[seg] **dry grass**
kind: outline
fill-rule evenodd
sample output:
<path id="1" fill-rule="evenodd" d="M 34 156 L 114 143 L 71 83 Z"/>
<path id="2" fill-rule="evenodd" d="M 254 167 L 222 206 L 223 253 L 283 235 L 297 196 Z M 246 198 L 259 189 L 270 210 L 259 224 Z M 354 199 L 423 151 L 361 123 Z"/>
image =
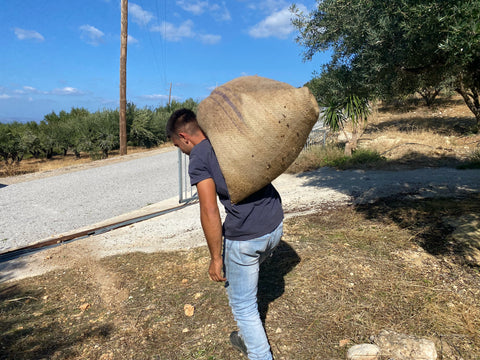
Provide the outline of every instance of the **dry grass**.
<path id="1" fill-rule="evenodd" d="M 458 97 L 450 99 L 440 99 L 437 105 L 431 108 L 421 105 L 413 107 L 405 106 L 402 112 L 397 108 L 380 107 L 374 111 L 364 135 L 361 139 L 359 144 L 361 148 L 367 148 L 377 152 L 388 159 L 391 164 L 399 166 L 457 166 L 468 160 L 471 155 L 480 147 L 480 134 L 471 133 L 471 129 L 475 127 L 475 120 L 469 109 Z"/>
<path id="2" fill-rule="evenodd" d="M 260 308 L 266 319 L 266 327 L 276 359 L 344 359 L 348 344 L 369 342 L 369 337 L 385 329 L 434 339 L 441 359 L 478 359 L 480 355 L 480 276 L 478 267 L 466 264 L 451 237 L 452 229 L 446 226 L 439 227 L 439 219 L 473 213 L 480 214 L 479 196 L 461 201 L 441 200 L 408 201 L 392 199 L 373 205 L 322 210 L 313 215 L 293 218 L 286 222 L 284 240 L 272 259 L 263 267 L 259 286 Z M 107 258 L 100 262 L 13 283 L 4 284 L 0 289 L 1 358 L 32 359 L 199 359 L 220 360 L 239 359 L 239 354 L 228 344 L 228 335 L 235 327 L 223 287 L 207 280 L 208 250 L 204 247 L 186 252 L 146 254 L 138 253 Z M 195 313 L 191 318 L 184 313 L 184 304 L 194 305 Z M 435 238 L 438 242 L 437 247 L 431 245 Z M 443 210 L 436 213 L 431 208 Z"/>
<path id="3" fill-rule="evenodd" d="M 475 119 L 462 100 L 457 97 L 450 99 L 440 99 L 437 105 L 431 108 L 418 104 L 414 106 L 408 105 L 399 108 L 375 106 L 364 133 L 358 143 L 359 150 L 364 152 L 361 159 L 349 159 L 344 156 L 343 151 L 336 138 L 338 134 L 330 134 L 327 147 L 317 146 L 308 151 L 302 153 L 290 167 L 287 172 L 295 173 L 312 170 L 322 166 L 331 166 L 342 169 L 349 168 L 371 168 L 397 170 L 410 168 L 447 166 L 452 167 L 467 167 L 472 160 L 477 164 L 476 158 L 480 149 L 480 134 L 471 133 L 475 125 Z"/>

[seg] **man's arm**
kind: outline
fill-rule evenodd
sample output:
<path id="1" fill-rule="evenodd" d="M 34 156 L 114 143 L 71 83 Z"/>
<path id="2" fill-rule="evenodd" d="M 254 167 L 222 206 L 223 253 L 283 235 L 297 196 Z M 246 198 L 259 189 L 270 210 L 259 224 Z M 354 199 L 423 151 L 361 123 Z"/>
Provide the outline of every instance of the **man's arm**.
<path id="1" fill-rule="evenodd" d="M 209 269 L 209 274 L 211 279 L 218 282 L 227 280 L 222 275 L 223 268 L 222 249 L 222 227 L 219 209 L 217 202 L 216 189 L 215 184 L 212 178 L 208 178 L 197 183 L 197 189 L 200 205 L 200 217 L 202 226 L 207 242 L 211 258 Z"/>

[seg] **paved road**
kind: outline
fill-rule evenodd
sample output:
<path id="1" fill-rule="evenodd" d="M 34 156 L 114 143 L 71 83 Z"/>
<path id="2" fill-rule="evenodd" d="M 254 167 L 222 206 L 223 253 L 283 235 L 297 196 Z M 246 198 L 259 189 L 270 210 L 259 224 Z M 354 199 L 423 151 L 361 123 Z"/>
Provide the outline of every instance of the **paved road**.
<path id="1" fill-rule="evenodd" d="M 28 244 L 64 232 L 87 226 L 178 195 L 177 150 L 142 158 L 36 180 L 3 186 L 0 178 L 0 252 Z"/>

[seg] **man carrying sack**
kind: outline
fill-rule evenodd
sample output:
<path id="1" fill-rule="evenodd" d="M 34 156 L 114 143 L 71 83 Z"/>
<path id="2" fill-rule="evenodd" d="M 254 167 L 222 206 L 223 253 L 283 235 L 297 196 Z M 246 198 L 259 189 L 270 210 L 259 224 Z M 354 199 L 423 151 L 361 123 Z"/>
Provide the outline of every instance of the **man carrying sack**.
<path id="1" fill-rule="evenodd" d="M 195 115 L 191 110 L 181 109 L 173 113 L 167 124 L 167 135 L 179 149 L 190 157 L 189 174 L 192 186 L 196 184 L 200 205 L 200 215 L 202 227 L 206 238 L 211 258 L 209 269 L 210 278 L 214 281 L 225 283 L 231 309 L 240 332 L 232 331 L 230 338 L 231 344 L 250 359 L 269 360 L 273 357 L 259 313 L 257 302 L 257 291 L 260 265 L 271 253 L 279 243 L 283 232 L 283 212 L 280 195 L 271 183 L 238 202 L 232 203 L 228 189 L 213 147 L 198 123 Z M 223 226 L 222 225 L 217 200 L 217 194 L 227 213 Z"/>

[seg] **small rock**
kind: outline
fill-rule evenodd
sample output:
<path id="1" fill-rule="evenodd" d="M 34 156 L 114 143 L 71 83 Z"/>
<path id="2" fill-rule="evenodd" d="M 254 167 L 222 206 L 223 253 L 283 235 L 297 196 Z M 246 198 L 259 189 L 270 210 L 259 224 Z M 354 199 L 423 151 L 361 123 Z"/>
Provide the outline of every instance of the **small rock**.
<path id="1" fill-rule="evenodd" d="M 114 353 L 110 351 L 106 353 L 105 353 L 100 356 L 99 360 L 112 360 L 114 358 L 113 354 Z"/>
<path id="2" fill-rule="evenodd" d="M 184 307 L 184 312 L 186 316 L 190 317 L 194 315 L 194 306 L 193 306 L 190 304 L 185 304 Z"/>
<path id="3" fill-rule="evenodd" d="M 81 305 L 80 304 L 79 308 L 81 311 L 85 311 L 89 308 L 90 308 L 91 305 L 89 303 L 85 303 Z"/>
<path id="4" fill-rule="evenodd" d="M 343 347 L 349 344 L 350 342 L 351 344 L 351 340 L 349 339 L 343 339 L 339 341 L 339 347 Z"/>
<path id="5" fill-rule="evenodd" d="M 348 350 L 347 355 L 347 360 L 378 360 L 380 355 L 380 349 L 378 346 L 371 344 L 361 344 L 353 346 Z"/>
<path id="6" fill-rule="evenodd" d="M 396 333 L 397 332 L 383 330 L 374 340 L 375 344 L 381 348 L 383 356 L 397 360 L 408 360 L 412 359 L 433 360 L 437 360 L 437 354 L 435 344 L 431 340 L 420 338 L 414 336 Z"/>

